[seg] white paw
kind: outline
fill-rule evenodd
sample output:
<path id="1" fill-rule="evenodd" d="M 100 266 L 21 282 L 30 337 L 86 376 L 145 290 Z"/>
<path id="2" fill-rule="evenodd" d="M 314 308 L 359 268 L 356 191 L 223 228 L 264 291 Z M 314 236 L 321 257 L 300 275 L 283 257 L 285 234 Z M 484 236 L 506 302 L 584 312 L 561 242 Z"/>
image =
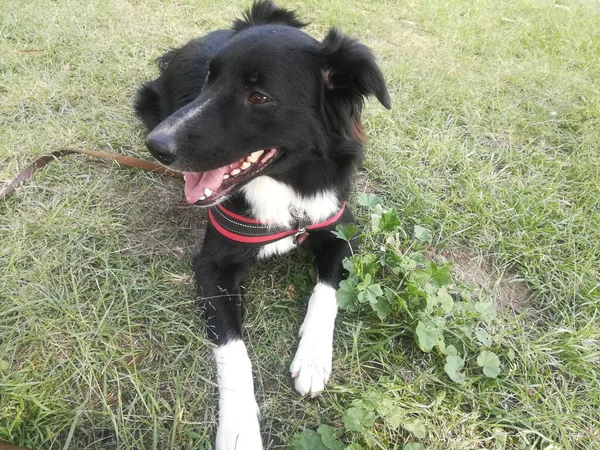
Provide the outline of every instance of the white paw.
<path id="1" fill-rule="evenodd" d="M 324 283 L 319 282 L 315 287 L 311 296 L 305 318 L 300 330 L 301 339 L 294 359 L 290 367 L 290 372 L 295 381 L 295 388 L 303 396 L 309 394 L 313 397 L 323 390 L 330 377 L 332 366 L 332 348 L 334 323 L 337 312 L 337 301 L 335 295 L 335 289 Z"/>
<path id="2" fill-rule="evenodd" d="M 223 405 L 219 413 L 220 419 L 216 439 L 216 450 L 263 450 L 257 413 L 257 407 L 253 398 L 250 402 L 242 401 L 238 404 Z"/>
<path id="3" fill-rule="evenodd" d="M 291 376 L 295 379 L 295 388 L 302 396 L 310 394 L 312 398 L 323 390 L 330 377 L 332 368 L 332 333 L 314 334 L 304 333 L 293 361 L 290 367 Z"/>
<path id="4" fill-rule="evenodd" d="M 258 418 L 258 408 L 255 400 L 251 365 L 244 343 L 240 340 L 233 340 L 224 345 L 214 348 L 214 354 L 217 365 L 219 393 L 219 424 L 216 439 L 216 450 L 263 450 Z"/>

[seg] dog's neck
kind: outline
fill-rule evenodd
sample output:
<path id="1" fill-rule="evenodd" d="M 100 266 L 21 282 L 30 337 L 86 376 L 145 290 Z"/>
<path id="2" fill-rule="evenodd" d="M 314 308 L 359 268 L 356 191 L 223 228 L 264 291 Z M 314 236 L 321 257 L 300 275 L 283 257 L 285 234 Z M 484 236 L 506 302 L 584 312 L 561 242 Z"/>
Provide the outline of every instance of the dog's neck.
<path id="1" fill-rule="evenodd" d="M 330 217 L 339 210 L 343 201 L 333 190 L 325 190 L 309 196 L 303 196 L 285 183 L 276 180 L 268 176 L 260 176 L 242 187 L 240 191 L 246 202 L 253 217 L 263 223 L 268 224 L 286 226 L 294 223 L 299 215 L 307 215 L 313 223 L 320 222 Z"/>

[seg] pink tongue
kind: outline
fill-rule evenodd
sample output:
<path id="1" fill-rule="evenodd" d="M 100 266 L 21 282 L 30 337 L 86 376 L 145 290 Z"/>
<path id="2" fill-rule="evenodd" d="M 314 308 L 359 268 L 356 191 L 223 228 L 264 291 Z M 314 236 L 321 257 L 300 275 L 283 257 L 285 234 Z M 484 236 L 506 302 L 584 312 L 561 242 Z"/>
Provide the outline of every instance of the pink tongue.
<path id="1" fill-rule="evenodd" d="M 202 196 L 205 196 L 205 189 L 209 189 L 211 191 L 216 191 L 221 185 L 223 181 L 223 175 L 230 166 L 227 166 L 205 172 L 194 173 L 192 172 L 187 172 L 184 174 L 185 182 L 185 186 L 184 190 L 186 199 L 188 203 L 193 204 L 197 202 Z"/>

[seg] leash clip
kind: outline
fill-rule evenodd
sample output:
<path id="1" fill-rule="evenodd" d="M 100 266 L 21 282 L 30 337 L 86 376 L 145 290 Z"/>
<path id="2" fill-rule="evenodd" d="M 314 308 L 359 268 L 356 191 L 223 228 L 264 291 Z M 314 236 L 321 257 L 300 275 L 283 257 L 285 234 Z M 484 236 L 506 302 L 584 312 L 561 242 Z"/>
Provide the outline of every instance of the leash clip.
<path id="1" fill-rule="evenodd" d="M 297 221 L 296 228 L 297 230 L 293 236 L 293 240 L 292 240 L 295 245 L 302 245 L 308 237 L 307 227 L 311 224 L 310 219 L 305 212 L 294 211 L 293 214 Z"/>
<path id="2" fill-rule="evenodd" d="M 293 243 L 296 245 L 301 245 L 308 237 L 307 229 L 308 228 L 304 227 L 297 230 L 293 237 Z"/>

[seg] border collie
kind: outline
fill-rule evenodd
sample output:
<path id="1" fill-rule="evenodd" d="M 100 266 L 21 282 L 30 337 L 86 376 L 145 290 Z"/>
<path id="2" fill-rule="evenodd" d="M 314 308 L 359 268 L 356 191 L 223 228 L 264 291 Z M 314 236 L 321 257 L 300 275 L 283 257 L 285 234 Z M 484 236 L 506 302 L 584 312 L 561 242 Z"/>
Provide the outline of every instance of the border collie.
<path id="1" fill-rule="evenodd" d="M 290 369 L 298 393 L 314 396 L 323 390 L 331 374 L 333 329 L 337 311 L 336 290 L 342 277 L 342 259 L 352 253 L 348 243 L 330 233 L 336 224 L 348 224 L 354 220 L 345 204 L 358 163 L 362 160 L 364 137 L 360 119 L 365 97 L 373 95 L 388 109 L 392 108 L 385 81 L 370 49 L 332 28 L 321 43 L 300 30 L 305 26 L 292 11 L 275 6 L 270 0 L 256 1 L 243 17 L 234 21 L 231 29 L 214 31 L 158 58 L 160 76 L 140 88 L 134 105 L 139 118 L 150 129 L 145 143 L 154 157 L 161 163 L 185 175 L 185 196 L 188 203 L 209 207 L 209 223 L 201 252 L 193 261 L 198 293 L 206 316 L 208 335 L 214 346 L 219 392 L 219 421 L 216 439 L 216 449 L 262 449 L 250 360 L 242 336 L 242 298 L 240 283 L 255 261 L 287 253 L 300 244 L 314 251 L 318 276 L 299 335 L 301 339 Z"/>

